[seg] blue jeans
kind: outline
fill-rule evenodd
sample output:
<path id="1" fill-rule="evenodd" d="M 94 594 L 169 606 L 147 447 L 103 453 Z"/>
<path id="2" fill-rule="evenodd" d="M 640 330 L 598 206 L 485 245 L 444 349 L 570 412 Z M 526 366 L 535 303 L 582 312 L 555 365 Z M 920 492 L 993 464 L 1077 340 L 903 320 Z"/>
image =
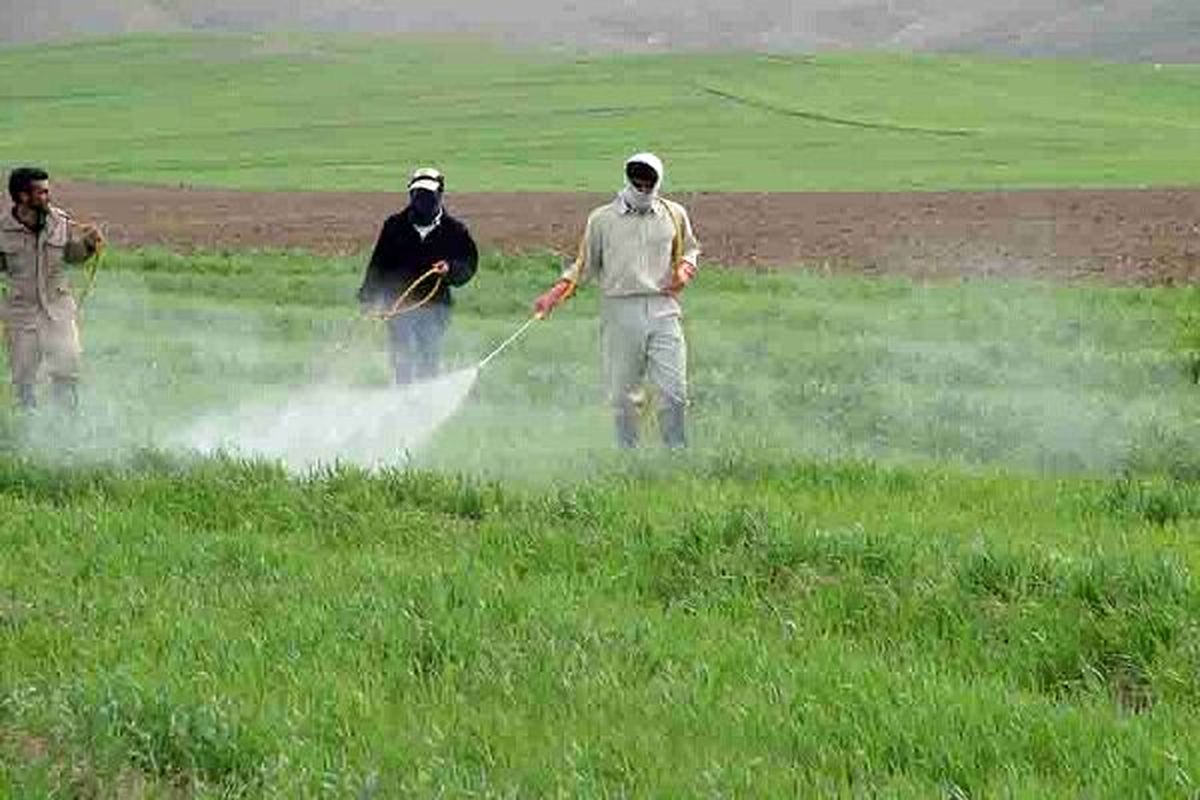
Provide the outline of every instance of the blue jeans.
<path id="1" fill-rule="evenodd" d="M 432 303 L 395 317 L 388 322 L 389 336 L 389 352 L 396 385 L 402 385 L 435 377 L 439 372 L 442 340 L 449 322 L 450 310 L 448 305 L 441 303 Z"/>

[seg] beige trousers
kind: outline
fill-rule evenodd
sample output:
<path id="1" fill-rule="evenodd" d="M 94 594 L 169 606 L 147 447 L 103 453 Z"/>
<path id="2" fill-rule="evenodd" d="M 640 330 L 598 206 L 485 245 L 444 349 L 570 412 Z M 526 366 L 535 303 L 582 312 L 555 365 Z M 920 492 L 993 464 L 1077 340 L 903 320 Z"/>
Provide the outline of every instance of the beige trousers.
<path id="1" fill-rule="evenodd" d="M 36 382 L 39 369 L 43 364 L 51 378 L 61 380 L 77 380 L 80 372 L 82 350 L 77 326 L 73 317 L 57 320 L 52 318 L 43 311 L 39 311 L 34 315 L 24 315 L 3 322 L 10 370 L 13 384 L 32 384 Z"/>
<path id="2" fill-rule="evenodd" d="M 687 403 L 687 349 L 681 321 L 681 307 L 675 298 L 664 295 L 639 295 L 626 297 L 603 297 L 601 303 L 601 338 L 604 369 L 611 402 L 618 409 L 632 404 L 641 405 L 643 384 L 649 382 L 657 391 L 660 406 L 682 405 Z"/>

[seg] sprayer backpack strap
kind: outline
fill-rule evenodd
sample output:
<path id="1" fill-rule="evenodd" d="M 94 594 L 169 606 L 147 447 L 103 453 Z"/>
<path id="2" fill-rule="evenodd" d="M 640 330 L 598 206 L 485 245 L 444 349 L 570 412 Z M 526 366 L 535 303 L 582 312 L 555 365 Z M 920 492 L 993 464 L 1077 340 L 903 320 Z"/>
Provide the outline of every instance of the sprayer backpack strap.
<path id="1" fill-rule="evenodd" d="M 678 266 L 682 257 L 683 247 L 683 239 L 684 233 L 682 220 L 679 215 L 674 209 L 673 204 L 660 197 L 660 201 L 667 212 L 672 221 L 674 230 L 674 235 L 672 243 L 671 258 L 671 268 L 674 269 Z"/>

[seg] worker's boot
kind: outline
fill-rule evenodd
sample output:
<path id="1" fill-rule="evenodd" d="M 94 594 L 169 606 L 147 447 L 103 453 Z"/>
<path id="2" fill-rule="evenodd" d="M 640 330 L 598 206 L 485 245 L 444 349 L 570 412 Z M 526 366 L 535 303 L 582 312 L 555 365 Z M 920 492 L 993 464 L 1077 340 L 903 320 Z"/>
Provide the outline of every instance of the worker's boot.
<path id="1" fill-rule="evenodd" d="M 687 445 L 685 422 L 685 403 L 669 401 L 659 410 L 659 425 L 664 445 L 671 449 L 684 449 Z"/>
<path id="2" fill-rule="evenodd" d="M 77 380 L 66 378 L 55 378 L 52 382 L 53 397 L 56 404 L 61 410 L 74 414 L 79 408 Z"/>
<path id="3" fill-rule="evenodd" d="M 15 393 L 15 397 L 18 407 L 24 411 L 33 411 L 37 405 L 35 386 L 30 383 L 19 383 L 14 385 Z"/>
<path id="4" fill-rule="evenodd" d="M 616 408 L 615 413 L 616 434 L 618 446 L 623 449 L 631 449 L 637 447 L 639 435 L 639 415 L 637 406 L 631 402 L 623 402 Z"/>

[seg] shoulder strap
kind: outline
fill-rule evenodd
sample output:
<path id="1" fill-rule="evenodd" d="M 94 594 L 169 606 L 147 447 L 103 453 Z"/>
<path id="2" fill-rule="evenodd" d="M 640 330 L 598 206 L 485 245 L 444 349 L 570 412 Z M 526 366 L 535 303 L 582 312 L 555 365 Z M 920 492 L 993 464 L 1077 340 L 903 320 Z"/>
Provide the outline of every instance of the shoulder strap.
<path id="1" fill-rule="evenodd" d="M 672 204 L 664 198 L 660 198 L 660 201 L 670 217 L 672 221 L 675 234 L 672 242 L 671 261 L 672 268 L 676 267 L 682 257 L 683 245 L 683 224 L 681 218 L 676 212 Z"/>

